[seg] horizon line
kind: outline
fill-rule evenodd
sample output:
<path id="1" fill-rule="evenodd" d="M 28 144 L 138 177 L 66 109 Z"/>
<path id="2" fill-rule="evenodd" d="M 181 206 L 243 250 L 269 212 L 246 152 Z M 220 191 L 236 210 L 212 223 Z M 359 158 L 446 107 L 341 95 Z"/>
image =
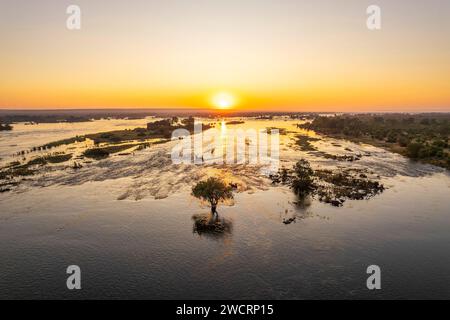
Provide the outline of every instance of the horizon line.
<path id="1" fill-rule="evenodd" d="M 326 113 L 324 114 L 333 113 L 450 113 L 450 108 L 446 110 L 367 110 L 354 111 L 330 110 L 327 111 L 323 110 L 311 111 L 303 110 L 275 110 L 253 109 L 224 109 L 202 108 L 164 108 L 142 107 L 112 107 L 104 108 L 106 107 L 70 108 L 4 108 L 0 107 L 0 113 L 9 112 L 31 112 L 35 111 L 50 112 L 91 111 L 122 111 L 161 112 L 175 112 L 179 111 L 184 112 L 193 111 L 191 112 L 213 113 L 222 114 L 245 113 L 284 113 L 288 114 L 299 113 Z"/>

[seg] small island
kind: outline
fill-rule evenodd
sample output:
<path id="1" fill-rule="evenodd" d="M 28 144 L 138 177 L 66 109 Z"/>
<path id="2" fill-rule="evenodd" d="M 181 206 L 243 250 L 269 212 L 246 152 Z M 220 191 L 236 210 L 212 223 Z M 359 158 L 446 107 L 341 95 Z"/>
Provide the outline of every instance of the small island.
<path id="1" fill-rule="evenodd" d="M 4 124 L 0 123 L 0 131 L 10 131 L 14 128 L 9 124 Z"/>

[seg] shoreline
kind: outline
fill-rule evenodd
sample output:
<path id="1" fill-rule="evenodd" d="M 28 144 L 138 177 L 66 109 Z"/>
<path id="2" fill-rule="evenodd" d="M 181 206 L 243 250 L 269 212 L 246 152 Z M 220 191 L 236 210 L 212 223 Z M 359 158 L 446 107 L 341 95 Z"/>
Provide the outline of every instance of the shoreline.
<path id="1" fill-rule="evenodd" d="M 450 166 L 444 164 L 439 163 L 439 161 L 433 161 L 437 159 L 417 159 L 409 157 L 406 152 L 407 148 L 399 145 L 399 143 L 391 143 L 384 141 L 380 141 L 366 136 L 359 138 L 346 136 L 343 134 L 334 134 L 322 132 L 316 129 L 311 130 L 325 137 L 342 140 L 346 140 L 358 144 L 365 144 L 384 149 L 384 150 L 398 154 L 406 158 L 411 161 L 426 164 L 432 165 L 446 170 L 450 170 Z"/>

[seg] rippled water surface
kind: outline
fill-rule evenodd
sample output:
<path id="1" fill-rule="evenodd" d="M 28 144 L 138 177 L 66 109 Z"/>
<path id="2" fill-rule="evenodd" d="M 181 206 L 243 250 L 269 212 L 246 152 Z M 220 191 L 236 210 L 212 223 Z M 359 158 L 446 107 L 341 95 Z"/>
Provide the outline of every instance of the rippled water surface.
<path id="1" fill-rule="evenodd" d="M 154 146 L 127 156 L 115 155 L 107 159 L 84 164 L 81 170 L 73 171 L 68 163 L 55 165 L 21 183 L 16 189 L 0 194 L 0 298 L 181 298 L 228 299 L 381 298 L 450 298 L 450 178 L 447 172 L 437 168 L 412 162 L 400 156 L 375 147 L 326 138 L 311 143 L 319 150 L 334 154 L 362 154 L 361 160 L 352 162 L 326 159 L 316 152 L 302 152 L 293 139 L 299 133 L 317 136 L 312 132 L 301 131 L 294 126 L 298 121 L 244 119 L 246 123 L 239 127 L 259 129 L 267 127 L 285 128 L 289 133 L 280 137 L 280 164 L 288 167 L 301 158 L 307 158 L 314 168 L 350 168 L 366 170 L 387 187 L 383 193 L 368 200 L 346 201 L 343 207 L 336 208 L 313 199 L 298 206 L 289 188 L 273 186 L 260 166 L 232 166 L 224 165 L 196 166 L 171 164 L 170 152 L 174 142 Z M 148 120 L 105 120 L 79 124 L 19 125 L 15 131 L 0 134 L 0 156 L 5 163 L 14 159 L 12 155 L 23 149 L 80 134 L 143 126 Z M 211 175 L 217 175 L 238 183 L 240 188 L 233 205 L 219 207 L 219 214 L 230 226 L 229 231 L 221 235 L 193 234 L 193 215 L 208 212 L 207 208 L 190 196 L 189 190 L 196 181 Z M 82 291 L 67 291 L 65 268 L 72 264 L 80 265 L 82 272 Z M 372 264 L 380 265 L 382 272 L 382 290 L 369 292 L 366 287 L 366 267 Z M 86 146 L 82 144 L 63 147 L 83 150 Z M 282 220 L 295 217 L 295 222 L 287 225 Z"/>

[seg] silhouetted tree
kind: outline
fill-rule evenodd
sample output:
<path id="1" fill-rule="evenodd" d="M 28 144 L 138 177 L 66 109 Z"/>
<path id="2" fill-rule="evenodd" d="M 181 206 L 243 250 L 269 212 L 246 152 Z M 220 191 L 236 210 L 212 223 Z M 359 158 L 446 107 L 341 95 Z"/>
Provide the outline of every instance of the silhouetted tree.
<path id="1" fill-rule="evenodd" d="M 304 197 L 311 193 L 314 189 L 314 183 L 313 176 L 314 172 L 310 166 L 309 162 L 303 159 L 295 163 L 294 170 L 294 176 L 292 180 L 292 184 L 291 185 L 294 193 L 300 197 Z"/>
<path id="2" fill-rule="evenodd" d="M 210 177 L 205 181 L 201 181 L 195 185 L 192 189 L 192 195 L 198 198 L 209 202 L 211 206 L 211 212 L 216 215 L 217 211 L 217 206 L 219 202 L 233 198 L 232 188 L 219 179 L 214 177 Z"/>

